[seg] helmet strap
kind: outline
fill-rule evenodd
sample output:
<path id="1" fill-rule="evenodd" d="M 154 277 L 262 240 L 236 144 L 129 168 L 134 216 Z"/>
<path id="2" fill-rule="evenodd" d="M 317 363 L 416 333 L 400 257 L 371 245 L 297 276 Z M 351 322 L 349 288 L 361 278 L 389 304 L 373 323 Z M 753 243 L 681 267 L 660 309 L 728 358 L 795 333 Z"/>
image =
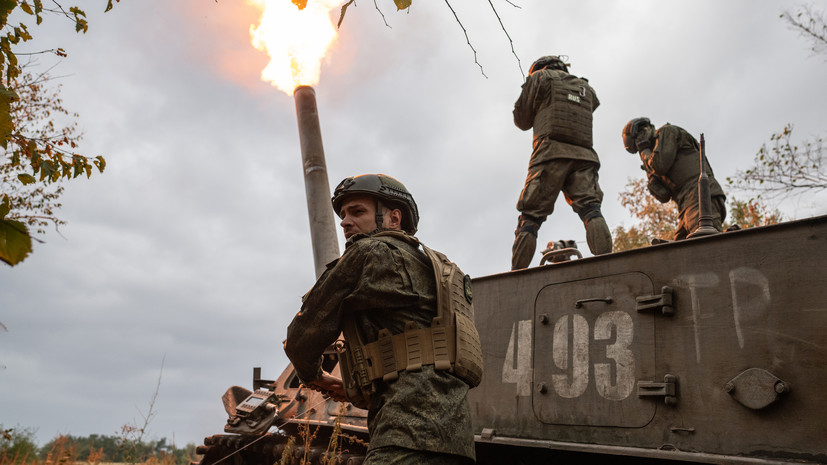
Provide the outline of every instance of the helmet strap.
<path id="1" fill-rule="evenodd" d="M 376 202 L 376 211 L 375 215 L 376 229 L 382 229 L 383 219 L 383 208 L 381 200 L 380 201 L 377 197 Z"/>

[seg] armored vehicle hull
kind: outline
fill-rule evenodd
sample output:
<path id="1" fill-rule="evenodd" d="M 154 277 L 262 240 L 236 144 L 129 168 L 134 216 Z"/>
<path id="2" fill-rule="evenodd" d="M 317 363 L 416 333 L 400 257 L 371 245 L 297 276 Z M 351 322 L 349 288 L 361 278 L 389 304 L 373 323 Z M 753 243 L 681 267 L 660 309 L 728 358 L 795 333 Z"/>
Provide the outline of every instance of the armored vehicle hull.
<path id="1" fill-rule="evenodd" d="M 480 386 L 469 393 L 479 464 L 536 463 L 582 458 L 596 461 L 730 463 L 826 463 L 827 455 L 827 398 L 822 391 L 827 380 L 827 282 L 823 268 L 827 254 L 827 216 L 715 235 L 473 279 L 476 322 L 483 344 L 485 372 Z M 290 366 L 271 388 L 288 396 L 291 407 L 283 407 L 276 422 L 280 432 L 266 434 L 260 440 L 271 443 L 265 459 L 278 462 L 285 438 L 300 423 L 325 426 L 317 441 L 324 444 L 333 432 L 338 404 L 292 385 Z M 252 439 L 222 435 L 205 439 L 203 465 L 221 462 Z M 365 439 L 364 412 L 351 408 L 342 418 L 342 431 Z M 236 463 L 259 463 L 261 454 L 237 452 Z M 353 447 L 342 463 L 360 463 L 364 447 Z M 215 448 L 212 444 L 236 440 L 241 445 Z"/>

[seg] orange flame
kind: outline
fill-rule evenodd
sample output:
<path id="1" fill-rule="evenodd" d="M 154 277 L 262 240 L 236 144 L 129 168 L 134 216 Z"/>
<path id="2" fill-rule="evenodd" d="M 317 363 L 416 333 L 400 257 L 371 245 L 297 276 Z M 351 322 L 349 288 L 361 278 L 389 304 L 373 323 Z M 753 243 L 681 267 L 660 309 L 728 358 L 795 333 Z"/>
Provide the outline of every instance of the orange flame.
<path id="1" fill-rule="evenodd" d="M 251 41 L 255 48 L 268 54 L 270 58 L 269 64 L 262 70 L 261 78 L 291 96 L 298 85 L 317 85 L 320 77 L 321 60 L 336 38 L 336 30 L 330 18 L 330 11 L 341 4 L 343 0 L 309 0 L 304 8 L 300 10 L 290 0 L 247 0 L 251 4 L 262 9 L 262 14 L 259 25 L 250 27 Z"/>

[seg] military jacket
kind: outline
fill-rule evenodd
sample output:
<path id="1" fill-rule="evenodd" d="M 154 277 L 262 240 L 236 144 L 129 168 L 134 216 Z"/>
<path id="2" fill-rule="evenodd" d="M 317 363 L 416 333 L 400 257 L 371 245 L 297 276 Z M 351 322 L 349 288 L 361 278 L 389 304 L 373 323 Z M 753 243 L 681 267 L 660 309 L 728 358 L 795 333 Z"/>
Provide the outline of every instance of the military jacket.
<path id="1" fill-rule="evenodd" d="M 380 329 L 388 329 L 394 334 L 403 332 L 406 322 L 412 321 L 421 327 L 427 327 L 436 315 L 436 284 L 431 262 L 419 248 L 415 239 L 408 241 L 395 237 L 376 238 L 359 234 L 350 238 L 342 258 L 331 264 L 304 298 L 301 310 L 288 327 L 285 350 L 302 381 L 312 381 L 320 375 L 322 352 L 340 336 L 345 319 L 355 319 L 364 343 L 376 341 Z M 469 408 L 466 398 L 468 384 L 446 371 L 434 371 L 432 366 L 424 366 L 419 372 L 400 372 L 397 381 L 386 382 L 377 381 L 368 412 L 368 424 L 371 448 L 395 446 L 474 458 L 474 447 Z"/>
<path id="2" fill-rule="evenodd" d="M 643 164 L 642 168 L 646 171 L 650 178 L 655 178 L 669 190 L 672 199 L 677 200 L 691 195 L 693 190 L 697 192 L 697 182 L 700 174 L 699 145 L 693 136 L 683 129 L 677 126 L 666 124 L 656 131 L 654 147 L 651 151 L 646 151 L 639 153 Z M 708 160 L 704 157 L 704 169 L 709 178 L 711 197 L 724 196 L 723 190 L 715 178 Z"/>
<path id="3" fill-rule="evenodd" d="M 560 70 L 544 69 L 530 74 L 522 87 L 521 94 L 515 103 L 513 113 L 515 125 L 524 131 L 533 128 L 534 138 L 534 151 L 530 162 L 531 166 L 554 159 L 579 159 L 600 163 L 597 155 L 592 146 L 592 124 L 591 113 L 598 107 L 600 103 L 594 90 L 586 80 Z"/>

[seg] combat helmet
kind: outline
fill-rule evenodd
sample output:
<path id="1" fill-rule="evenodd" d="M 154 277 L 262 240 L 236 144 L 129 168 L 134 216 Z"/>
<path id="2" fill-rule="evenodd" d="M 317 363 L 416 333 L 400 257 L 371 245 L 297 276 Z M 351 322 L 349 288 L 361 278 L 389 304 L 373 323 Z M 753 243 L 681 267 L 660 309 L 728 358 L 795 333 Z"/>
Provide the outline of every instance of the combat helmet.
<path id="1" fill-rule="evenodd" d="M 636 143 L 636 139 L 641 129 L 652 125 L 649 119 L 645 117 L 638 117 L 629 121 L 623 129 L 622 136 L 625 149 L 630 153 L 634 154 L 638 151 Z"/>
<path id="2" fill-rule="evenodd" d="M 335 188 L 332 200 L 334 211 L 338 215 L 344 201 L 348 196 L 356 194 L 365 194 L 377 198 L 377 227 L 381 227 L 381 206 L 392 208 L 399 208 L 402 212 L 402 229 L 410 234 L 416 234 L 419 217 L 418 209 L 413 197 L 407 189 L 401 182 L 390 176 L 382 174 L 365 174 L 346 178 Z"/>
<path id="3" fill-rule="evenodd" d="M 568 64 L 563 60 L 568 60 L 568 56 L 562 55 L 558 56 L 544 56 L 536 60 L 532 65 L 529 71 L 529 74 L 542 69 L 547 68 L 560 70 L 568 72 Z"/>

